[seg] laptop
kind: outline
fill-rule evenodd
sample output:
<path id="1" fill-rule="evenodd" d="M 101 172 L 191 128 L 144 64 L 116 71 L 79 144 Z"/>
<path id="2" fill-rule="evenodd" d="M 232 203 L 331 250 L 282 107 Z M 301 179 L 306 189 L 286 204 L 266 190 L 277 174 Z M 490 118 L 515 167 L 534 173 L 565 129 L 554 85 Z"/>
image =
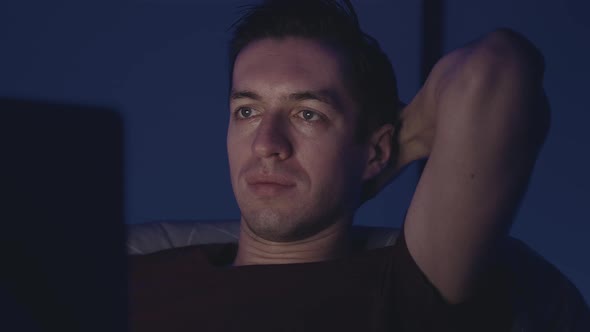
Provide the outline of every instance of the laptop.
<path id="1" fill-rule="evenodd" d="M 108 108 L 5 98 L 0 100 L 0 260 L 0 331 L 123 331 L 127 330 L 126 268 L 123 196 L 123 124 L 117 112 Z"/>

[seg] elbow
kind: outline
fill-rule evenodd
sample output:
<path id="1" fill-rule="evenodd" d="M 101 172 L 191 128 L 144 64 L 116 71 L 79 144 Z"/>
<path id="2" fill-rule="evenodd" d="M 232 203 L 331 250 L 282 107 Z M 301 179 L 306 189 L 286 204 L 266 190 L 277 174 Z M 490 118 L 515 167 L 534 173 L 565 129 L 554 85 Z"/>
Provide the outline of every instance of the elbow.
<path id="1" fill-rule="evenodd" d="M 506 94 L 517 93 L 512 100 L 514 105 L 521 105 L 515 109 L 504 107 L 510 113 L 517 112 L 521 115 L 516 117 L 527 123 L 529 138 L 538 147 L 542 146 L 548 134 L 551 120 L 549 101 L 543 87 L 543 77 L 545 69 L 545 61 L 541 52 L 524 36 L 512 30 L 503 28 L 493 31 L 483 38 L 475 53 L 481 58 L 475 61 L 484 81 L 483 87 L 490 89 L 492 84 L 499 87 L 501 93 Z"/>
<path id="2" fill-rule="evenodd" d="M 444 57 L 433 70 L 428 92 L 437 108 L 438 128 L 448 127 L 453 129 L 458 125 L 453 121 L 463 121 L 467 128 L 482 128 L 514 138 L 531 148 L 535 146 L 540 147 L 548 134 L 550 119 L 549 104 L 543 88 L 544 59 L 540 52 L 525 38 L 516 32 L 506 29 L 500 29 L 490 33 L 481 39 Z"/>
<path id="3" fill-rule="evenodd" d="M 545 61 L 541 52 L 526 38 L 522 35 L 512 30 L 506 28 L 502 28 L 489 33 L 472 46 L 470 63 L 472 70 L 478 73 L 480 77 L 484 77 L 501 75 L 506 77 L 511 80 L 524 80 L 525 84 L 541 86 L 545 69 Z"/>
<path id="4" fill-rule="evenodd" d="M 469 112 L 477 118 L 492 118 L 507 131 L 511 130 L 523 134 L 523 139 L 540 148 L 543 144 L 549 132 L 551 116 L 548 99 L 543 88 L 544 58 L 537 48 L 523 36 L 509 29 L 500 29 L 490 33 L 480 40 L 469 47 L 469 53 L 464 74 L 469 77 L 464 80 L 470 84 L 464 88 L 465 97 L 472 101 L 478 101 L 480 106 L 471 108 Z"/>

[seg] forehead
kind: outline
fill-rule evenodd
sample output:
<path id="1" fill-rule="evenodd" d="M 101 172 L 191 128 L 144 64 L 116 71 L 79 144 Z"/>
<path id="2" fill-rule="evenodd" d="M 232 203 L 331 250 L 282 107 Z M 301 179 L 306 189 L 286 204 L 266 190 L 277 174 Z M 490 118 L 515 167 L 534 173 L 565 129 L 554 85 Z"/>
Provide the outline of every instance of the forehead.
<path id="1" fill-rule="evenodd" d="M 342 55 L 335 49 L 318 41 L 302 38 L 291 37 L 280 39 L 269 38 L 256 41 L 251 43 L 241 51 L 236 59 L 232 76 L 232 90 L 247 90 L 270 95 L 287 93 L 304 90 L 333 90 L 346 95 L 344 80 L 344 63 Z"/>

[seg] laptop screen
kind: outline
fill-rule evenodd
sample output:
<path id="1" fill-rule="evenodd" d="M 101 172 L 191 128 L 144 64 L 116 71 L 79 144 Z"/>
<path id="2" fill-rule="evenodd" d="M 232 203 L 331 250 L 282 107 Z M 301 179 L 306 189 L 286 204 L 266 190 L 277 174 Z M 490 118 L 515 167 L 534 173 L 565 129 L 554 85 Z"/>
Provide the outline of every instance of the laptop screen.
<path id="1" fill-rule="evenodd" d="M 0 132 L 1 142 L 0 191 L 3 203 L 0 212 L 3 269 L 0 278 L 0 304 L 10 307 L 9 311 L 4 310 L 5 322 L 47 330 L 74 331 L 126 331 L 126 275 L 124 239 L 123 182 L 123 124 L 117 112 L 107 108 L 6 99 L 0 99 Z"/>

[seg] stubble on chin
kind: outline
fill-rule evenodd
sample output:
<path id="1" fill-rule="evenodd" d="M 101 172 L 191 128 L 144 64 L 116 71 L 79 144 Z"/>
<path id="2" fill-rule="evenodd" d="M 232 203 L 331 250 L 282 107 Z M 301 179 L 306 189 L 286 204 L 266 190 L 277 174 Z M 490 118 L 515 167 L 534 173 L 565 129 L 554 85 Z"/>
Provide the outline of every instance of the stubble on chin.
<path id="1" fill-rule="evenodd" d="M 291 220 L 287 220 L 281 213 L 273 209 L 264 209 L 245 215 L 242 216 L 251 232 L 258 237 L 267 241 L 280 242 L 288 242 L 293 240 L 291 235 L 293 227 Z"/>
<path id="2" fill-rule="evenodd" d="M 254 235 L 267 241 L 278 242 L 292 242 L 302 240 L 320 231 L 322 227 L 317 221 L 310 220 L 309 216 L 299 215 L 292 213 L 283 213 L 274 209 L 264 209 L 247 215 L 242 216 L 247 226 Z"/>

